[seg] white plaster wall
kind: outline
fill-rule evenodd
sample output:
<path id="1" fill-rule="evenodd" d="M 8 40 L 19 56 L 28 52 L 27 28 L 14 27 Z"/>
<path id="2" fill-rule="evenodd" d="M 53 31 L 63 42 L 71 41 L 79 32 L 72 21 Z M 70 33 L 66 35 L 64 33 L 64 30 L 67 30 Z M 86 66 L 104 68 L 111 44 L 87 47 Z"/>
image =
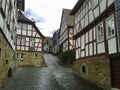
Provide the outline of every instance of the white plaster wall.
<path id="1" fill-rule="evenodd" d="M 97 46 L 98 54 L 106 52 L 105 51 L 105 49 L 104 42 L 97 44 Z"/>
<path id="2" fill-rule="evenodd" d="M 117 46 L 116 42 L 116 38 L 111 38 L 113 39 L 108 40 L 108 46 L 109 54 L 116 53 L 117 51 L 117 49 L 116 44 Z"/>

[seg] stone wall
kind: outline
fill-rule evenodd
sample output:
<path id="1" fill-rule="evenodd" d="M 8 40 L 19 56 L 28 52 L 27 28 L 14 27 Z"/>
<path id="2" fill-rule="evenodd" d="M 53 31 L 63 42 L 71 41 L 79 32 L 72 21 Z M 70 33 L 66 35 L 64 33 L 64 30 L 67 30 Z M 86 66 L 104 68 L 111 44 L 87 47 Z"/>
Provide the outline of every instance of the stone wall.
<path id="1" fill-rule="evenodd" d="M 111 83 L 110 78 L 110 64 L 109 59 L 105 56 L 95 56 L 97 57 L 93 57 L 77 60 L 76 60 L 73 66 L 73 71 L 80 76 L 91 82 L 92 82 L 92 83 L 105 88 L 108 87 L 110 87 L 111 84 L 110 81 Z"/>
<path id="2" fill-rule="evenodd" d="M 8 72 L 11 68 L 12 71 L 14 68 L 14 51 L 13 50 L 8 43 L 2 34 L 0 30 L 0 88 L 4 82 L 5 81 L 7 76 L 8 76 Z"/>
<path id="3" fill-rule="evenodd" d="M 18 68 L 20 66 L 30 66 L 41 67 L 41 66 L 43 62 L 43 53 L 42 52 L 30 52 L 17 51 L 19 59 L 18 57 L 17 60 L 17 64 Z M 23 59 L 22 60 L 20 55 L 21 55 L 22 52 L 24 56 L 23 55 Z M 38 55 L 37 59 L 36 57 L 35 59 L 35 54 L 37 53 Z"/>

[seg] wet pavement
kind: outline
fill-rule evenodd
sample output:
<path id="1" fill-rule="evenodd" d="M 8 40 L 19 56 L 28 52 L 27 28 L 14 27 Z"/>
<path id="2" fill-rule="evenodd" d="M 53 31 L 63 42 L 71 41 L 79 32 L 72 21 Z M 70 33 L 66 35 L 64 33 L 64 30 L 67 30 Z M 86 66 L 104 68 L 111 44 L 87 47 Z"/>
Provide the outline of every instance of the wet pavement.
<path id="1" fill-rule="evenodd" d="M 59 59 L 55 56 L 50 55 L 52 54 L 44 54 L 44 59 L 46 64 L 44 64 L 42 68 L 25 67 L 21 67 L 16 69 L 13 73 L 13 76 L 11 78 L 7 78 L 7 79 L 4 85 L 0 90 L 102 90 L 101 88 L 97 87 L 94 85 L 77 76 L 73 74 L 72 70 L 61 65 Z"/>

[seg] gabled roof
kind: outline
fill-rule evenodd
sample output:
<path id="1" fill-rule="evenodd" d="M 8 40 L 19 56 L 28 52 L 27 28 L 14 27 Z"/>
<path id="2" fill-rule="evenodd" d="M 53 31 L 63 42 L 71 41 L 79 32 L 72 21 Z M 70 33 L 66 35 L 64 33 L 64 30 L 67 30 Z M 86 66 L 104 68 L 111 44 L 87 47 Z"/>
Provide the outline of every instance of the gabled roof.
<path id="1" fill-rule="evenodd" d="M 72 10 L 70 14 L 73 15 L 77 14 L 76 13 L 80 8 L 84 2 L 85 1 L 87 0 L 78 0 L 76 4 Z"/>
<path id="2" fill-rule="evenodd" d="M 23 12 L 20 10 L 18 10 L 18 22 L 21 22 L 31 24 L 33 25 L 39 35 L 41 35 L 44 39 L 45 37 L 44 36 L 40 31 L 35 24 L 35 22 L 31 20 L 24 16 Z"/>
<path id="3" fill-rule="evenodd" d="M 24 16 L 23 12 L 20 10 L 18 10 L 18 21 L 21 21 L 29 23 L 35 23 L 29 19 L 28 18 Z"/>
<path id="4" fill-rule="evenodd" d="M 67 27 L 74 27 L 74 16 L 72 15 L 70 15 L 71 10 L 69 9 L 63 9 L 62 14 L 60 27 L 59 32 L 59 38 L 60 36 L 61 29 L 63 16 L 65 19 L 65 21 L 67 25 Z"/>
<path id="5" fill-rule="evenodd" d="M 69 9 L 63 9 L 63 15 L 65 18 L 65 19 L 67 26 L 71 26 L 72 28 L 74 25 L 74 17 L 71 15 L 70 14 L 71 10 Z"/>

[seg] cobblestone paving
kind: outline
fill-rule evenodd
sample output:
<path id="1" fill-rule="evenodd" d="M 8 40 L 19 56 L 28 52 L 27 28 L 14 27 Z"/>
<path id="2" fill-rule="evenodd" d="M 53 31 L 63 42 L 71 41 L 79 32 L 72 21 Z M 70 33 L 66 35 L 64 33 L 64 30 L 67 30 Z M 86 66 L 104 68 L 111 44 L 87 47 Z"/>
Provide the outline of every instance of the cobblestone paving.
<path id="1" fill-rule="evenodd" d="M 97 87 L 94 85 L 77 76 L 73 74 L 71 69 L 69 68 L 64 67 L 60 64 L 58 59 L 56 57 L 49 54 L 45 54 L 44 58 L 47 65 L 48 66 L 44 66 L 40 69 L 41 68 L 26 67 L 22 67 L 18 68 L 13 72 L 13 76 L 12 77 L 7 79 L 4 85 L 0 90 L 102 90 L 101 88 Z"/>

